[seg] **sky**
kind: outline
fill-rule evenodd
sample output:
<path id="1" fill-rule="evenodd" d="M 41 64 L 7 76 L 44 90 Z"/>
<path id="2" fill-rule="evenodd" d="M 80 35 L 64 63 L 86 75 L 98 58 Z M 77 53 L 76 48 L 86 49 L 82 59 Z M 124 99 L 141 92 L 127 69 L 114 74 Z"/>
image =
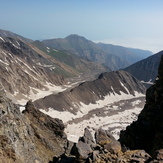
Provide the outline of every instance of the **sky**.
<path id="1" fill-rule="evenodd" d="M 34 40 L 40 40 L 56 38 L 64 38 L 71 34 L 77 34 L 84 37 L 89 40 L 96 42 L 101 42 L 111 44 L 148 50 L 153 51 L 151 52 L 156 53 L 163 50 L 163 0 L 0 0 L 0 29 L 8 30 L 15 33 Z"/>

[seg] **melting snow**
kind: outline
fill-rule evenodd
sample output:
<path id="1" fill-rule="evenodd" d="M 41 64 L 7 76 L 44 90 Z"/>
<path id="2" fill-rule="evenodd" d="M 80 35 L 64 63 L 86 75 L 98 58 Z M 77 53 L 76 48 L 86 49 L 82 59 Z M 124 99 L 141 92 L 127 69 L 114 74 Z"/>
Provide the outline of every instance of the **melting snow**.
<path id="1" fill-rule="evenodd" d="M 4 43 L 5 41 L 1 36 L 0 38 Z"/>
<path id="2" fill-rule="evenodd" d="M 38 89 L 31 87 L 30 88 L 30 94 L 28 95 L 22 95 L 25 97 L 21 99 L 16 101 L 15 103 L 17 103 L 21 105 L 25 105 L 28 100 L 31 99 L 34 101 L 38 99 L 42 98 L 51 94 L 52 94 L 56 93 L 55 94 L 63 91 L 68 88 L 66 86 L 62 87 L 63 86 L 57 86 L 53 84 L 46 82 L 47 83 L 43 85 L 48 89 L 46 91 L 45 89 L 43 90 Z M 15 97 L 20 93 L 16 92 Z"/>
<path id="3" fill-rule="evenodd" d="M 84 128 L 88 126 L 94 128 L 104 127 L 102 128 L 107 129 L 108 129 L 108 127 L 119 127 L 124 128 L 136 118 L 135 114 L 138 114 L 141 110 L 143 108 L 137 108 L 129 110 L 126 110 L 122 112 L 119 106 L 114 106 L 114 102 L 121 101 L 119 100 L 135 99 L 139 97 L 144 97 L 144 94 L 139 93 L 135 91 L 135 96 L 121 92 L 121 95 L 115 94 L 116 95 L 113 94 L 105 96 L 104 100 L 100 100 L 96 101 L 96 104 L 91 104 L 87 105 L 81 102 L 80 105 L 76 103 L 72 104 L 75 106 L 80 108 L 76 115 L 73 114 L 67 111 L 61 112 L 57 111 L 50 107 L 48 112 L 45 112 L 47 111 L 41 109 L 42 112 L 54 118 L 58 118 L 63 120 L 62 121 L 66 124 L 66 128 L 65 132 L 67 133 L 68 139 L 72 141 L 77 142 L 78 138 L 83 135 L 84 129 Z M 117 110 L 117 112 L 115 115 L 103 117 L 99 117 L 95 115 L 89 119 L 87 120 L 81 121 L 80 123 L 76 123 L 70 124 L 67 122 L 77 118 L 81 118 L 85 115 L 86 115 L 91 111 L 95 109 L 105 108 L 106 112 L 111 112 L 108 110 Z M 117 128 L 114 131 L 113 135 L 117 138 L 118 138 L 118 134 L 117 134 L 120 130 L 121 129 L 117 130 Z M 135 104 L 136 104 L 140 103 L 139 102 L 138 100 Z M 116 124 L 113 123 L 117 122 L 116 123 Z M 113 105 L 112 107 L 110 106 Z"/>
<path id="4" fill-rule="evenodd" d="M 52 50 L 58 52 L 58 50 L 54 49 Z"/>
<path id="5" fill-rule="evenodd" d="M 151 78 L 148 82 L 142 81 L 140 82 L 145 84 L 149 84 L 153 85 L 154 83 L 153 84 L 152 80 Z"/>
<path id="6" fill-rule="evenodd" d="M 58 118 L 63 120 L 64 122 L 65 123 L 74 118 L 79 118 L 83 116 L 84 115 L 88 114 L 88 112 L 92 111 L 92 110 L 104 107 L 106 107 L 111 104 L 118 101 L 123 100 L 131 99 L 144 96 L 145 95 L 137 92 L 135 92 L 136 95 L 134 96 L 130 94 L 129 95 L 121 92 L 121 95 L 117 95 L 119 94 L 113 95 L 115 94 L 105 96 L 104 100 L 100 100 L 96 101 L 96 104 L 94 104 L 90 103 L 89 105 L 83 104 L 85 103 L 80 102 L 80 104 L 76 104 L 75 102 L 74 106 L 75 104 L 78 108 L 79 106 L 79 110 L 76 115 L 73 114 L 69 112 L 65 113 L 67 112 L 60 112 L 55 110 L 51 108 L 50 107 L 48 112 L 44 111 L 46 110 L 41 109 L 41 111 L 45 113 L 54 118 Z M 66 114 L 64 113 L 69 114 L 65 117 L 64 115 Z"/>
<path id="7" fill-rule="evenodd" d="M 10 64 L 5 62 L 0 59 L 0 63 L 1 62 L 6 65 L 8 65 Z"/>

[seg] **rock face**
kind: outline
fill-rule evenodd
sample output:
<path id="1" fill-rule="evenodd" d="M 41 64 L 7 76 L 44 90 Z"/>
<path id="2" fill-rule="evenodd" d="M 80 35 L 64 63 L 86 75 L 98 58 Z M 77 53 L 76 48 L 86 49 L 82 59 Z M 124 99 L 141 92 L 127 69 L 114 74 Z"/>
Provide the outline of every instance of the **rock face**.
<path id="1" fill-rule="evenodd" d="M 163 56 L 159 67 L 158 74 L 158 80 L 156 80 L 154 85 L 147 90 L 146 95 L 146 104 L 144 108 L 139 116 L 137 121 L 128 126 L 126 130 L 121 132 L 120 138 L 120 142 L 131 149 L 143 149 L 150 153 L 150 154 L 155 155 L 156 150 L 158 154 L 162 152 L 161 151 L 159 152 L 157 151 L 163 148 L 163 141 L 162 143 L 163 137 L 163 108 L 163 60 Z"/>
<path id="2" fill-rule="evenodd" d="M 2 162 L 31 163 L 45 163 L 53 160 L 53 156 L 58 156 L 65 152 L 68 142 L 64 133 L 64 126 L 61 120 L 57 119 L 53 119 L 46 115 L 45 115 L 35 108 L 31 101 L 27 102 L 26 108 L 23 114 L 20 111 L 17 105 L 13 104 L 9 99 L 5 97 L 5 93 L 2 86 L 0 89 L 0 158 Z"/>

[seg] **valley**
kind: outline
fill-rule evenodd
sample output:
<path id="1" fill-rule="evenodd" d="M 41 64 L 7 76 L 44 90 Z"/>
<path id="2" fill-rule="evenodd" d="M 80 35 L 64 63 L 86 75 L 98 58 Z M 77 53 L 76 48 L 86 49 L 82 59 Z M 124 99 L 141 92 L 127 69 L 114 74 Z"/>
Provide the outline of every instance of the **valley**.
<path id="1" fill-rule="evenodd" d="M 74 153 L 76 158 L 80 163 L 80 142 L 85 143 L 81 148 L 89 148 L 90 150 L 88 154 L 84 155 L 84 159 L 92 159 L 89 154 L 98 151 L 102 153 L 97 154 L 102 160 L 104 152 L 116 158 L 123 156 L 120 143 L 116 140 L 120 139 L 122 143 L 130 145 L 123 135 L 130 129 L 129 124 L 134 124 L 141 120 L 139 115 L 144 116 L 143 106 L 150 105 L 150 98 L 157 103 L 161 97 L 160 93 L 162 89 L 159 82 L 161 79 L 157 74 L 162 72 L 162 70 L 158 70 L 163 51 L 153 55 L 150 51 L 128 48 L 109 44 L 95 43 L 81 36 L 75 35 L 70 35 L 65 38 L 39 41 L 39 40 L 34 41 L 8 31 L 0 30 L 0 115 L 1 119 L 0 124 L 1 139 L 0 148 L 0 154 L 9 160 L 16 160 L 22 163 L 27 157 L 29 163 L 29 161 L 42 163 L 47 162 L 57 163 L 54 158 L 58 159 L 62 154 L 68 157 L 73 150 L 78 150 L 78 154 Z M 98 141 L 97 133 L 100 134 L 100 132 L 106 136 L 106 140 Z M 147 84 L 153 85 L 150 89 L 147 89 Z M 155 99 L 150 96 L 154 90 Z M 127 133 L 132 138 L 132 133 Z M 108 142 L 114 142 L 111 146 Z M 89 145 L 90 141 L 95 143 Z M 10 156 L 7 151 L 10 151 Z"/>

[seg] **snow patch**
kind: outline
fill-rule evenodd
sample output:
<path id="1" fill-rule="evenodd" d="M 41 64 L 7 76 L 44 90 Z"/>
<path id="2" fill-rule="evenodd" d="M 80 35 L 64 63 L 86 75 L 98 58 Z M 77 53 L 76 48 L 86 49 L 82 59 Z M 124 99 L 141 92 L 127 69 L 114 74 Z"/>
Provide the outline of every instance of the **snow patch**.
<path id="1" fill-rule="evenodd" d="M 1 36 L 0 38 L 4 43 L 5 41 Z"/>
<path id="2" fill-rule="evenodd" d="M 122 112 L 120 106 L 114 106 L 114 102 L 117 102 L 121 100 L 135 99 L 139 97 L 143 97 L 146 95 L 136 92 L 135 91 L 135 96 L 121 92 L 121 95 L 117 94 L 114 95 L 113 93 L 104 97 L 104 100 L 100 100 L 96 101 L 96 104 L 89 103 L 91 104 L 87 105 L 81 102 L 79 104 L 77 103 L 73 103 L 74 107 L 78 108 L 79 111 L 75 115 L 67 111 L 61 112 L 62 111 L 53 110 L 53 108 L 49 108 L 49 111 L 44 111 L 46 110 L 41 109 L 42 112 L 52 117 L 53 118 L 58 118 L 62 120 L 65 123 L 66 127 L 65 132 L 67 133 L 68 139 L 74 142 L 77 142 L 78 138 L 83 135 L 84 131 L 84 128 L 88 127 L 95 128 L 103 127 L 103 128 L 108 130 L 108 127 L 117 127 L 115 128 L 117 129 L 112 131 L 115 137 L 118 138 L 118 132 L 122 129 L 123 129 L 130 123 L 134 120 L 135 120 L 136 115 L 140 112 L 142 108 L 137 108 L 129 110 L 126 110 Z M 90 119 L 81 121 L 80 123 L 70 123 L 68 122 L 74 119 L 81 118 L 85 115 L 86 115 L 91 111 L 97 109 L 101 109 L 99 108 L 104 108 L 104 114 L 106 111 L 106 114 L 111 112 L 113 110 L 117 112 L 115 115 L 103 117 L 98 117 L 98 116 L 94 114 Z M 134 103 L 136 104 L 139 102 L 138 99 L 137 102 Z M 118 126 L 119 130 L 117 128 Z"/>
<path id="3" fill-rule="evenodd" d="M 9 65 L 9 63 L 7 63 L 0 59 L 0 62 L 6 65 Z"/>
<path id="4" fill-rule="evenodd" d="M 42 64 L 39 62 L 37 63 L 36 64 L 43 67 L 53 67 L 53 65 L 50 65 Z"/>
<path id="5" fill-rule="evenodd" d="M 153 84 L 152 80 L 151 78 L 148 82 L 142 81 L 141 82 L 141 83 L 153 85 L 154 83 Z"/>
<path id="6" fill-rule="evenodd" d="M 60 52 L 58 50 L 54 49 L 53 50 L 53 51 Z"/>
<path id="7" fill-rule="evenodd" d="M 120 81 L 119 80 L 120 83 L 124 88 L 127 92 L 129 94 L 130 94 L 129 90 L 128 90 L 126 86 L 125 88 L 125 85 Z"/>
<path id="8" fill-rule="evenodd" d="M 27 95 L 23 94 L 23 97 L 25 97 L 21 99 L 16 101 L 15 103 L 22 105 L 25 105 L 28 100 L 31 99 L 34 101 L 38 99 L 42 98 L 51 94 L 55 94 L 63 91 L 67 89 L 67 87 L 66 86 L 62 87 L 63 86 L 57 86 L 53 84 L 46 82 L 46 84 L 44 84 L 44 87 L 48 89 L 44 90 L 46 89 L 41 90 L 36 88 L 30 87 L 30 90 L 29 95 Z M 19 93 L 17 91 L 15 95 L 14 95 L 16 99 L 16 95 L 17 97 Z"/>
<path id="9" fill-rule="evenodd" d="M 137 115 L 139 114 L 142 109 L 143 108 L 133 108 L 135 109 L 126 110 L 122 112 L 117 112 L 115 115 L 103 117 L 98 117 L 94 115 L 94 116 L 87 120 L 84 120 L 79 123 L 77 123 L 67 124 L 65 131 L 65 132 L 67 135 L 68 140 L 75 142 L 78 142 L 79 137 L 83 136 L 85 127 L 87 127 L 95 130 L 101 127 L 102 128 L 105 130 L 109 130 L 110 128 L 114 128 L 111 132 L 116 139 L 120 138 L 119 137 L 119 134 L 122 129 L 124 129 L 130 124 L 137 119 Z"/>

